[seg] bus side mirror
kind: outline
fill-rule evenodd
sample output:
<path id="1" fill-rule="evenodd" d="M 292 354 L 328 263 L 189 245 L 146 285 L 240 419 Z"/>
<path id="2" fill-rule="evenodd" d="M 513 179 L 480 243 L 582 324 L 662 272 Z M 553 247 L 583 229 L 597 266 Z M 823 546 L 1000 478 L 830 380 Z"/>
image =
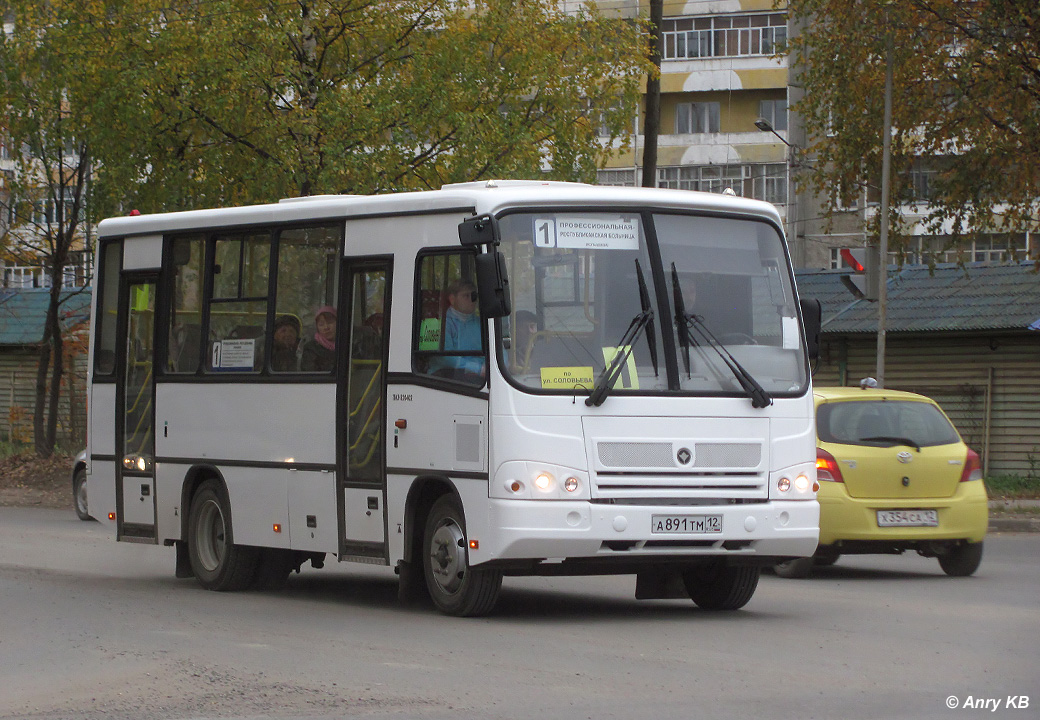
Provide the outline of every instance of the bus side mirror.
<path id="1" fill-rule="evenodd" d="M 459 224 L 458 231 L 461 245 L 466 246 L 493 245 L 497 246 L 499 242 L 499 236 L 497 219 L 490 215 L 484 215 L 477 217 L 469 218 Z"/>
<path id="2" fill-rule="evenodd" d="M 477 283 L 479 307 L 481 317 L 487 319 L 503 317 L 510 314 L 510 295 L 504 255 L 499 251 L 493 250 L 476 256 L 475 269 Z"/>
<path id="3" fill-rule="evenodd" d="M 819 300 L 814 298 L 801 298 L 799 302 L 804 328 L 806 344 L 806 348 L 810 361 L 815 361 L 819 358 L 820 350 L 820 337 L 822 325 L 822 308 Z"/>

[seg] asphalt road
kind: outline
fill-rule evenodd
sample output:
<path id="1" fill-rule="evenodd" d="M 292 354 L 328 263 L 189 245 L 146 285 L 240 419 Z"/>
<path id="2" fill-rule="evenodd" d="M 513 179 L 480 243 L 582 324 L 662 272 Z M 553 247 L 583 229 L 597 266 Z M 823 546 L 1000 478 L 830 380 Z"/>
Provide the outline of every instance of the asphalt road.
<path id="1" fill-rule="evenodd" d="M 803 581 L 764 576 L 756 595 L 742 611 L 724 614 L 701 611 L 688 601 L 636 601 L 633 578 L 507 578 L 496 613 L 481 619 L 449 619 L 428 608 L 403 608 L 396 602 L 396 581 L 390 569 L 335 563 L 294 576 L 283 592 L 226 594 L 203 591 L 192 581 L 173 578 L 173 549 L 113 542 L 97 523 L 80 523 L 70 511 L 0 508 L 0 718 L 82 720 L 88 718 L 178 719 L 479 718 L 764 718 L 1040 718 L 1040 535 L 990 535 L 981 568 L 975 578 L 947 578 L 934 560 L 915 556 L 847 558 Z"/>

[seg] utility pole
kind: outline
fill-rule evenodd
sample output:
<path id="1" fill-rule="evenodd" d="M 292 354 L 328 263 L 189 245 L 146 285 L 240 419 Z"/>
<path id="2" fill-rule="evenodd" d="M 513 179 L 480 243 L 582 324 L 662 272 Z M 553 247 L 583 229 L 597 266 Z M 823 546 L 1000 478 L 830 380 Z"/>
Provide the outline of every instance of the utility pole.
<path id="1" fill-rule="evenodd" d="M 892 56 L 892 34 L 889 28 L 886 40 L 883 139 L 880 245 L 878 263 L 878 325 L 876 371 L 877 387 L 884 388 L 887 309 L 887 266 L 890 199 L 891 134 L 892 116 L 892 89 L 893 79 Z"/>
<path id="2" fill-rule="evenodd" d="M 655 67 L 655 73 L 647 78 L 645 101 L 643 176 L 641 186 L 646 187 L 657 187 L 658 140 L 660 131 L 661 67 L 662 63 L 662 46 L 663 0 L 651 0 L 650 5 L 650 59 Z"/>

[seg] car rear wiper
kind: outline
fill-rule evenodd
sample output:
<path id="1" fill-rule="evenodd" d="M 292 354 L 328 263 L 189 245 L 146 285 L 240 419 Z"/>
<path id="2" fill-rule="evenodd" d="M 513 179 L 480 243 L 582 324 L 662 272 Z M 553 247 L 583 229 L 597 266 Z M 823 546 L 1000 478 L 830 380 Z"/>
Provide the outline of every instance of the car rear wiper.
<path id="1" fill-rule="evenodd" d="M 636 260 L 636 267 L 642 311 L 633 318 L 619 343 L 614 347 L 618 349 L 612 361 L 598 377 L 591 393 L 585 401 L 586 406 L 600 407 L 620 376 L 625 363 L 632 353 L 641 333 L 646 330 L 654 372 L 658 373 L 658 364 L 656 342 L 653 320 L 654 314 L 651 308 L 646 286 L 638 260 Z"/>
<path id="2" fill-rule="evenodd" d="M 681 347 L 684 352 L 685 369 L 689 375 L 689 346 L 701 344 L 693 334 L 695 328 L 702 338 L 719 356 L 727 366 L 750 399 L 754 408 L 763 408 L 772 404 L 772 397 L 718 340 L 708 328 L 700 316 L 686 312 L 679 285 L 678 274 L 674 261 L 671 268 L 672 274 L 673 298 L 676 314 L 675 320 Z"/>
<path id="3" fill-rule="evenodd" d="M 871 436 L 873 437 L 860 438 L 860 442 L 890 442 L 894 444 L 907 445 L 905 446 L 913 447 L 917 452 L 921 452 L 921 446 L 912 440 L 908 438 L 893 436 Z"/>

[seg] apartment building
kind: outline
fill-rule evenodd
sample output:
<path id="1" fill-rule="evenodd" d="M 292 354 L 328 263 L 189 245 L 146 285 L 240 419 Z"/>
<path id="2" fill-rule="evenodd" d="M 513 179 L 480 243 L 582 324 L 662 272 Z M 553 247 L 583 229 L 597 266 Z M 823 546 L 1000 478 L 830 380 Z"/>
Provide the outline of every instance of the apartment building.
<path id="1" fill-rule="evenodd" d="M 807 141 L 797 115 L 788 109 L 799 100 L 797 69 L 789 64 L 787 56 L 776 54 L 793 31 L 785 7 L 770 0 L 697 0 L 682 2 L 664 1 L 661 118 L 657 179 L 658 187 L 719 192 L 729 188 L 739 195 L 773 202 L 784 220 L 795 266 L 824 269 L 841 267 L 840 249 L 867 245 L 867 225 L 881 210 L 878 188 L 866 188 L 850 205 L 834 210 L 799 188 L 797 178 Z M 948 237 L 927 229 L 922 221 L 927 215 L 930 183 L 943 159 L 922 159 L 911 172 L 912 198 L 894 207 L 911 235 L 908 244 L 890 247 L 889 265 L 955 262 L 1001 262 L 1040 255 L 1040 240 L 1036 233 L 979 236 L 951 249 Z M 644 139 L 643 109 L 634 120 L 631 148 L 611 159 L 598 173 L 599 184 L 634 185 L 641 183 Z M 649 0 L 632 0 L 627 3 L 599 2 L 601 8 L 649 14 Z"/>
<path id="2" fill-rule="evenodd" d="M 789 226 L 794 217 L 791 194 L 791 152 L 788 115 L 788 70 L 786 57 L 774 55 L 787 39 L 787 13 L 773 8 L 772 0 L 697 0 L 690 2 L 668 2 L 664 2 L 661 116 L 657 181 L 659 187 L 717 192 L 730 188 L 739 195 L 765 200 L 776 205 Z M 642 183 L 643 112 L 633 121 L 638 130 L 630 150 L 611 160 L 598 176 L 600 184 L 629 185 Z M 649 3 L 640 3 L 645 12 Z"/>

